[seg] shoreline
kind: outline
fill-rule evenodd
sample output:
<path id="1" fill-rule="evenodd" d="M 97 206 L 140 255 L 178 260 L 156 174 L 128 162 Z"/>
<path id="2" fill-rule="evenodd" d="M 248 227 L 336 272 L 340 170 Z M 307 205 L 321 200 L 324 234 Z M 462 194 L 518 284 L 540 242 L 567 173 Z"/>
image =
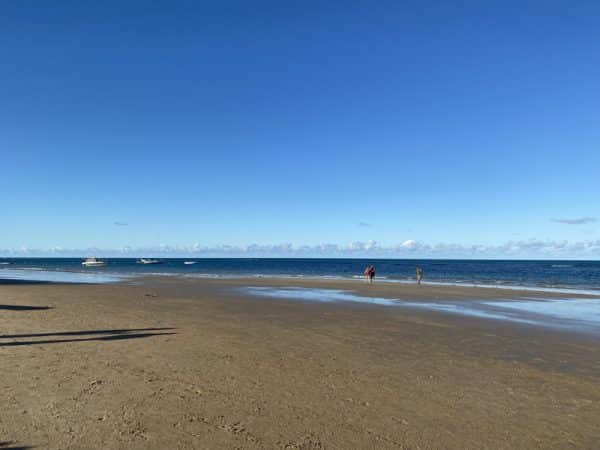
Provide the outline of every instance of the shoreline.
<path id="1" fill-rule="evenodd" d="M 566 295 L 571 295 L 575 298 L 600 298 L 600 292 L 580 290 L 573 290 L 563 291 L 538 288 L 494 286 L 488 285 L 458 284 L 426 282 L 418 286 L 416 282 L 410 283 L 381 281 L 377 280 L 371 286 L 363 280 L 354 278 L 315 277 L 261 276 L 209 277 L 158 275 L 146 276 L 142 275 L 125 279 L 122 285 L 129 282 L 156 283 L 200 283 L 205 282 L 211 284 L 217 283 L 237 285 L 321 287 L 326 288 L 330 287 L 357 290 L 362 293 L 385 293 L 389 295 L 406 294 L 414 295 L 425 298 L 459 298 L 463 296 L 470 298 L 478 297 L 485 298 L 518 298 L 530 296 L 548 298 L 562 298 Z M 511 294 L 507 296 L 507 291 Z"/>
<path id="2" fill-rule="evenodd" d="M 3 270 L 25 275 L 15 278 L 0 278 L 0 283 L 4 280 L 35 282 L 100 284 L 109 283 L 124 283 L 137 280 L 154 278 L 163 279 L 173 278 L 183 280 L 187 279 L 202 280 L 286 280 L 292 282 L 302 281 L 317 282 L 339 281 L 365 284 L 364 277 L 357 275 L 350 277 L 322 275 L 274 275 L 208 274 L 169 273 L 162 272 L 146 273 L 127 273 L 73 270 L 45 270 L 37 268 L 6 268 Z M 470 288 L 514 291 L 521 293 L 542 293 L 579 296 L 600 297 L 600 289 L 582 289 L 562 287 L 550 287 L 530 285 L 479 283 L 468 282 L 434 281 L 425 279 L 420 285 L 424 286 Z M 375 279 L 375 285 L 383 284 L 400 285 L 417 285 L 416 281 L 409 279 L 393 279 L 380 277 Z"/>
<path id="3" fill-rule="evenodd" d="M 170 277 L 160 279 L 150 277 L 140 281 L 146 285 L 170 285 L 189 295 L 208 287 L 226 291 L 227 295 L 240 296 L 251 301 L 298 302 L 302 304 L 327 303 L 333 307 L 398 309 L 407 314 L 433 316 L 456 323 L 465 322 L 475 322 L 482 327 L 504 326 L 523 329 L 533 329 L 539 332 L 555 333 L 600 341 L 600 317 L 595 317 L 600 306 L 600 298 L 595 296 L 573 295 L 566 297 L 558 293 L 536 292 L 512 290 L 508 296 L 506 290 L 458 286 L 373 284 L 357 283 L 351 280 L 331 280 L 271 278 L 245 278 L 221 280 L 210 279 L 178 281 Z"/>
<path id="4" fill-rule="evenodd" d="M 582 336 L 600 340 L 600 296 L 573 293 L 566 297 L 562 292 L 512 289 L 508 291 L 500 288 L 458 285 L 436 284 L 381 283 L 369 284 L 355 279 L 290 277 L 233 277 L 227 278 L 163 277 L 153 276 L 127 278 L 103 283 L 79 282 L 58 282 L 0 279 L 0 285 L 79 285 L 92 287 L 105 285 L 122 286 L 169 286 L 192 293 L 196 290 L 214 286 L 229 290 L 229 294 L 255 300 L 269 298 L 284 302 L 330 303 L 342 306 L 358 305 L 365 306 L 399 308 L 415 313 L 438 314 L 443 317 L 461 320 L 479 320 L 485 322 L 505 323 L 518 327 L 531 327 L 544 329 L 548 331 Z"/>

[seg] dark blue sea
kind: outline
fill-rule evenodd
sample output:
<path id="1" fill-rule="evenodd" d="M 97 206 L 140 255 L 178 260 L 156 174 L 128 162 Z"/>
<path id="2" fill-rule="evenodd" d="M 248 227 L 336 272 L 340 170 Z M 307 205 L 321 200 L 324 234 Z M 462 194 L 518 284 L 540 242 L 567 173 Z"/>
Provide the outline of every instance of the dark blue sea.
<path id="1" fill-rule="evenodd" d="M 183 259 L 161 259 L 159 264 L 147 265 L 137 264 L 136 259 L 120 258 L 107 258 L 104 267 L 87 268 L 81 265 L 81 258 L 0 258 L 0 278 L 24 279 L 54 281 L 108 282 L 130 277 L 154 275 L 189 277 L 310 277 L 361 278 L 365 266 L 371 264 L 376 267 L 376 280 L 391 282 L 410 282 L 414 281 L 416 265 L 423 268 L 425 282 L 432 283 L 538 288 L 558 290 L 573 290 L 600 291 L 600 261 L 535 261 L 513 260 L 453 260 L 331 259 L 276 259 L 266 258 L 246 259 L 242 258 L 202 259 L 195 258 Z"/>

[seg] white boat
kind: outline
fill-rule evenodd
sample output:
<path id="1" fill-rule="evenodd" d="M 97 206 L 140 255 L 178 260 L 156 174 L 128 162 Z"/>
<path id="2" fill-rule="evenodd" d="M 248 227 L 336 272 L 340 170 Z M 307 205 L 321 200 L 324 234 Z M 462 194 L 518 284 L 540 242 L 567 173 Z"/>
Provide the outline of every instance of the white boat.
<path id="1" fill-rule="evenodd" d="M 106 261 L 102 260 L 98 260 L 97 258 L 93 257 L 89 257 L 84 260 L 81 264 L 87 267 L 97 267 L 104 266 L 106 265 Z"/>
<path id="2" fill-rule="evenodd" d="M 187 265 L 191 265 L 196 264 L 196 261 L 184 261 L 184 264 Z"/>
<path id="3" fill-rule="evenodd" d="M 142 259 L 138 259 L 137 262 L 139 264 L 161 264 L 162 261 L 154 259 L 144 258 L 140 258 Z"/>

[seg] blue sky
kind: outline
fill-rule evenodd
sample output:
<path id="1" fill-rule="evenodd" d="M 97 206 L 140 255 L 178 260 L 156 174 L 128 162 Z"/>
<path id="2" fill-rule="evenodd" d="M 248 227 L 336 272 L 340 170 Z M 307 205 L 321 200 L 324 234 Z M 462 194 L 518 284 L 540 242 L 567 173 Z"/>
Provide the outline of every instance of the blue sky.
<path id="1" fill-rule="evenodd" d="M 459 256 L 478 245 L 482 256 L 502 257 L 511 244 L 522 257 L 600 257 L 600 182 L 600 3 L 591 1 L 489 2 L 210 2 L 139 2 L 21 1 L 0 4 L 0 150 L 3 214 L 0 223 L 0 252 L 43 253 L 52 249 L 128 251 L 220 252 L 225 244 L 244 252 L 252 243 L 261 246 L 260 254 L 286 254 L 284 243 L 317 254 L 376 251 L 389 256 L 424 254 L 443 247 L 443 256 Z"/>

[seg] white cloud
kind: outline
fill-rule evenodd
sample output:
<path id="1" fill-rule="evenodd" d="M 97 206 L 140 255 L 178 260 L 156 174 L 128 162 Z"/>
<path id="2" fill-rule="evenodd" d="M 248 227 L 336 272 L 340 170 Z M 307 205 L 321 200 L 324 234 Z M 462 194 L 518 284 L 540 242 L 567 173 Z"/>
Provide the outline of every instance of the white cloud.
<path id="1" fill-rule="evenodd" d="M 364 251 L 368 252 L 373 250 L 377 248 L 377 242 L 373 240 L 369 240 L 365 242 L 352 242 L 349 247 L 349 250 L 354 252 L 358 251 L 359 252 Z M 338 251 L 343 249 L 343 247 L 339 246 L 335 246 Z"/>
<path id="2" fill-rule="evenodd" d="M 510 241 L 496 245 L 441 243 L 430 244 L 416 240 L 409 239 L 395 245 L 383 246 L 373 240 L 352 242 L 346 245 L 324 243 L 310 246 L 306 245 L 298 246 L 288 243 L 270 245 L 260 244 L 253 244 L 245 246 L 224 245 L 208 246 L 197 243 L 186 245 L 173 245 L 163 244 L 153 247 L 134 247 L 127 246 L 117 249 L 102 249 L 98 248 L 70 249 L 59 247 L 44 249 L 34 249 L 24 246 L 20 248 L 0 250 L 0 256 L 49 256 L 80 257 L 89 255 L 131 257 L 153 256 L 158 257 L 332 257 L 431 258 L 539 258 L 543 259 L 562 258 L 600 259 L 600 240 L 590 240 L 570 242 L 565 240 L 557 241 L 532 239 L 528 240 Z"/>
<path id="3" fill-rule="evenodd" d="M 411 250 L 414 250 L 419 248 L 419 243 L 418 243 L 414 240 L 406 240 L 400 244 L 400 248 Z"/>
<path id="4" fill-rule="evenodd" d="M 597 219 L 595 217 L 591 217 L 587 216 L 589 217 L 571 218 L 556 218 L 550 219 L 554 222 L 571 225 L 579 225 L 591 223 L 596 222 Z"/>

